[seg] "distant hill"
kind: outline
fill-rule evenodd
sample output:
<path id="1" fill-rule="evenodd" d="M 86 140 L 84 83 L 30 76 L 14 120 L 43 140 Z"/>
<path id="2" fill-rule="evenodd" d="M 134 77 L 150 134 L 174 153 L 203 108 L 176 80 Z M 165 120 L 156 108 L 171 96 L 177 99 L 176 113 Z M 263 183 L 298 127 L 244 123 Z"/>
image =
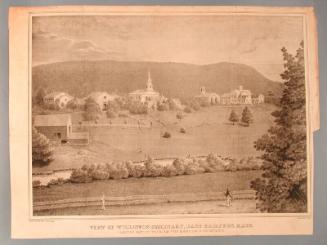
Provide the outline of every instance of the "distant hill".
<path id="1" fill-rule="evenodd" d="M 33 91 L 41 86 L 49 91 L 65 91 L 75 96 L 84 96 L 93 91 L 100 91 L 104 90 L 109 92 L 126 93 L 137 89 L 144 88 L 147 80 L 147 71 L 150 70 L 153 82 L 154 89 L 168 97 L 175 97 L 184 98 L 193 96 L 199 93 L 200 86 L 205 86 L 207 91 L 214 92 L 220 94 L 228 92 L 236 88 L 241 84 L 245 89 L 249 89 L 255 94 L 262 93 L 266 95 L 270 91 L 279 96 L 281 89 L 281 84 L 270 80 L 265 77 L 252 67 L 243 64 L 229 63 L 225 62 L 207 65 L 198 65 L 179 63 L 139 62 L 99 61 L 71 61 L 42 65 L 34 67 L 32 73 Z"/>

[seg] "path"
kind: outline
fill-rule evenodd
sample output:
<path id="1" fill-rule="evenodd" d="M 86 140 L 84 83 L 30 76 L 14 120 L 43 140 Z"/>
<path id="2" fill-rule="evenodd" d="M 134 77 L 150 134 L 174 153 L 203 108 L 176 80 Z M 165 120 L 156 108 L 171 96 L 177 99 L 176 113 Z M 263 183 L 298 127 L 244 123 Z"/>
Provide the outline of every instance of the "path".
<path id="1" fill-rule="evenodd" d="M 150 204 L 134 205 L 120 206 L 112 206 L 106 207 L 106 210 L 102 210 L 100 205 L 98 206 L 66 208 L 64 209 L 49 210 L 37 212 L 33 215 L 145 215 L 190 214 L 211 214 L 234 213 L 252 213 L 257 212 L 255 200 L 235 200 L 231 207 L 227 207 L 224 201 L 207 201 L 185 202 L 174 202 L 170 203 Z"/>

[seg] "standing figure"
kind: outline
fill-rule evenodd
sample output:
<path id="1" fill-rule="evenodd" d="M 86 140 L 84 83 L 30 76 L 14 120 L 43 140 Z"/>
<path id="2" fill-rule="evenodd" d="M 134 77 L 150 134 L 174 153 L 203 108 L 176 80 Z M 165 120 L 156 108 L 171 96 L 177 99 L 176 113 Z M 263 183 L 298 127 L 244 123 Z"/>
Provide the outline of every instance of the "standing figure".
<path id="1" fill-rule="evenodd" d="M 232 197 L 231 193 L 227 187 L 225 194 L 226 202 L 226 206 L 229 207 L 232 205 Z"/>
<path id="2" fill-rule="evenodd" d="M 103 192 L 101 199 L 102 205 L 102 210 L 106 210 L 105 205 L 105 196 Z"/>

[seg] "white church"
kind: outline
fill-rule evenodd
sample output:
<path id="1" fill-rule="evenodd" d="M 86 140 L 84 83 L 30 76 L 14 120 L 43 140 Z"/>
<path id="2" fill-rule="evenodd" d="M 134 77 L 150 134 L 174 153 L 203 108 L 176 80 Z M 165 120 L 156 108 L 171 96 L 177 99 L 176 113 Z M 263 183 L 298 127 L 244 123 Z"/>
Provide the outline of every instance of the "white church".
<path id="1" fill-rule="evenodd" d="M 156 109 L 158 102 L 161 102 L 167 99 L 164 96 L 160 95 L 160 93 L 154 90 L 153 87 L 151 75 L 150 71 L 148 71 L 148 78 L 146 84 L 146 89 L 139 89 L 129 93 L 129 96 L 132 100 L 141 102 L 143 104 L 147 105 L 148 108 L 152 108 Z"/>

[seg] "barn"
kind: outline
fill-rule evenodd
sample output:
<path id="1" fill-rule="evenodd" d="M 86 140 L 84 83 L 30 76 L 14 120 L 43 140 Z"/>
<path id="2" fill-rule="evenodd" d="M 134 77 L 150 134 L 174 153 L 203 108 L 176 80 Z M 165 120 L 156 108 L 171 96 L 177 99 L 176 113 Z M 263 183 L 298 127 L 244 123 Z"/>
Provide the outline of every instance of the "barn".
<path id="1" fill-rule="evenodd" d="M 57 141 L 62 143 L 67 142 L 67 141 L 69 137 L 72 132 L 72 124 L 71 115 L 69 114 L 53 114 L 49 115 L 36 115 L 33 120 L 33 124 L 34 126 L 38 131 L 39 132 L 43 134 L 52 141 Z"/>

